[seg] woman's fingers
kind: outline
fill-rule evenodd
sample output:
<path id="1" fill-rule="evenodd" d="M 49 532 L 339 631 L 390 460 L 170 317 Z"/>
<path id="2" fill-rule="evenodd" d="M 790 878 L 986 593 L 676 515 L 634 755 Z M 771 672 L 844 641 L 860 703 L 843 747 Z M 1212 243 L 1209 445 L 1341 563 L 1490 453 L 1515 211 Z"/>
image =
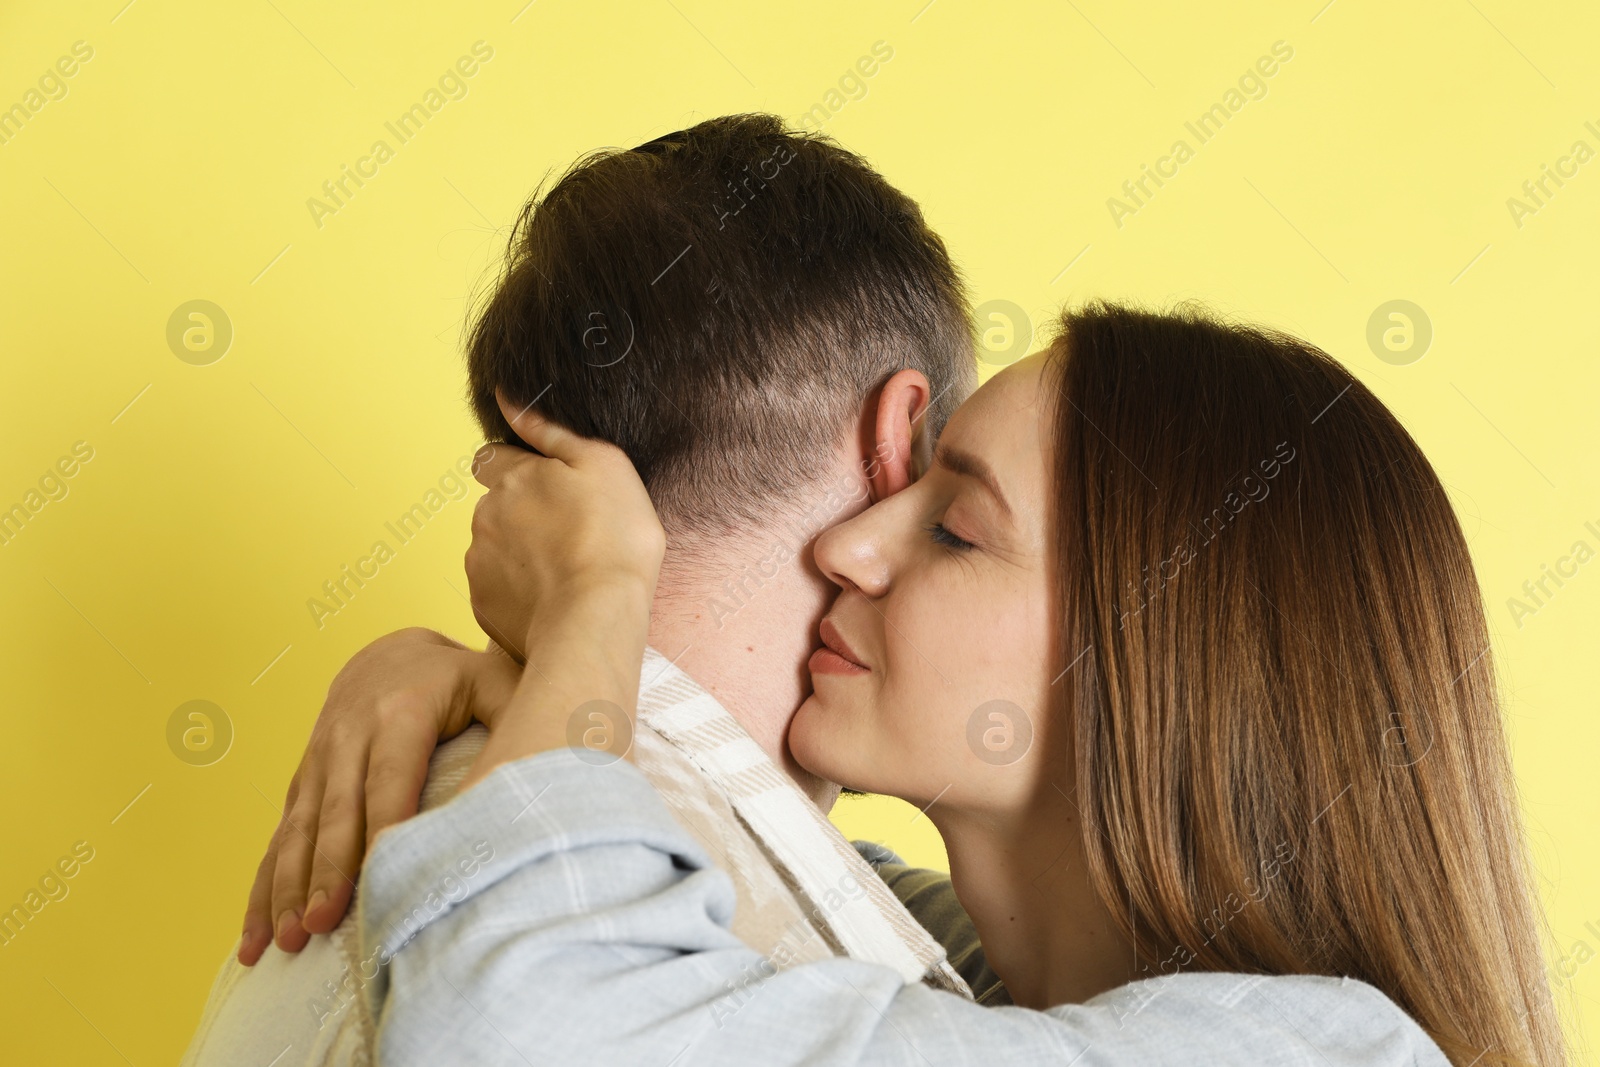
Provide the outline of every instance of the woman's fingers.
<path id="1" fill-rule="evenodd" d="M 506 469 L 516 458 L 531 456 L 526 450 L 514 445 L 499 443 L 490 443 L 482 446 L 475 453 L 471 469 L 475 479 L 486 488 L 493 489 L 502 478 Z"/>
<path id="2" fill-rule="evenodd" d="M 380 831 L 415 814 L 419 807 L 421 791 L 428 772 L 430 757 L 438 741 L 438 734 L 424 717 L 415 715 L 397 715 L 387 720 L 382 730 L 375 736 L 365 778 L 365 847 L 369 849 Z"/>
<path id="3" fill-rule="evenodd" d="M 572 463 L 582 451 L 585 439 L 544 417 L 529 405 L 522 407 L 510 403 L 502 391 L 496 389 L 496 399 L 502 414 L 521 440 L 544 456 Z"/>
<path id="4" fill-rule="evenodd" d="M 282 836 L 288 830 L 286 814 L 295 804 L 304 774 L 304 763 L 290 780 L 286 793 L 283 811 L 270 839 L 266 852 L 258 868 L 248 901 L 238 953 L 239 961 L 246 966 L 253 966 L 273 939 L 275 914 L 272 910 L 272 888 Z"/>
<path id="5" fill-rule="evenodd" d="M 253 966 L 273 939 L 273 925 L 271 911 L 271 891 L 273 874 L 276 868 L 278 838 L 284 826 L 281 820 L 258 867 L 249 895 L 237 957 L 242 966 Z"/>
<path id="6" fill-rule="evenodd" d="M 283 952 L 299 952 L 310 938 L 302 923 L 305 900 L 305 888 L 309 879 L 322 797 L 321 782 L 303 782 L 295 801 L 286 813 L 284 830 L 280 836 L 277 861 L 272 882 L 272 912 L 276 944 Z"/>
<path id="7" fill-rule="evenodd" d="M 329 770 L 329 779 L 323 795 L 301 925 L 309 933 L 327 933 L 337 926 L 347 910 L 354 891 L 353 875 L 361 866 L 365 839 L 364 752 L 345 750 Z"/>

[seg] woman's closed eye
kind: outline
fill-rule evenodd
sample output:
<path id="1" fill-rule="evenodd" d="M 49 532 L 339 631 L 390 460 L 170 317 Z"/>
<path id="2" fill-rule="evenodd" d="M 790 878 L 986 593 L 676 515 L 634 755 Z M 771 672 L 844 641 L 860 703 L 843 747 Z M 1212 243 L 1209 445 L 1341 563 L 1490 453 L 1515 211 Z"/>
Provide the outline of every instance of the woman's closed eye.
<path id="1" fill-rule="evenodd" d="M 951 532 L 942 522 L 935 521 L 929 524 L 927 529 L 934 542 L 956 551 L 963 551 L 975 547 L 972 543 L 965 540 Z"/>

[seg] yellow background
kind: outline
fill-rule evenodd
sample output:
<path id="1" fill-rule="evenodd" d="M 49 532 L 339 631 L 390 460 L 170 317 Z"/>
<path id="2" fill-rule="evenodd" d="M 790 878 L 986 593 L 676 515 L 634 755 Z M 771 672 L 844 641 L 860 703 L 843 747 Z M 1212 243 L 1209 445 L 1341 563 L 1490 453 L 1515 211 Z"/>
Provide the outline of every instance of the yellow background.
<path id="1" fill-rule="evenodd" d="M 417 623 L 476 640 L 460 570 L 471 500 L 451 502 L 319 631 L 305 603 L 477 443 L 462 399 L 461 330 L 467 301 L 502 251 L 505 229 L 539 178 L 592 147 L 634 143 L 718 113 L 766 109 L 796 120 L 822 102 L 827 129 L 921 202 L 971 280 L 975 301 L 1012 300 L 1041 322 L 1062 302 L 1102 294 L 1164 304 L 1188 297 L 1304 335 L 1337 355 L 1399 414 L 1441 471 L 1472 541 L 1495 638 L 1531 839 L 1543 873 L 1557 955 L 1600 944 L 1600 876 L 1594 845 L 1600 564 L 1588 564 L 1534 615 L 1514 620 L 1506 602 L 1583 540 L 1600 549 L 1600 483 L 1594 468 L 1600 162 L 1589 162 L 1519 228 L 1506 203 L 1581 138 L 1600 150 L 1599 17 L 1592 5 L 1491 0 L 1180 3 L 810 3 L 788 10 L 708 0 L 410 5 L 106 0 L 0 8 L 0 108 L 20 100 L 77 40 L 93 55 L 0 151 L 5 253 L 0 258 L 0 507 L 10 507 L 80 439 L 95 455 L 0 553 L 0 644 L 8 737 L 0 749 L 0 907 L 14 904 L 80 839 L 96 856 L 0 955 L 0 1046 L 8 1063 L 163 1064 L 179 1057 L 216 969 L 235 939 L 248 881 L 329 678 L 351 653 L 382 632 Z M 316 225 L 305 203 L 375 140 L 479 39 L 494 56 L 337 214 Z M 192 698 L 221 705 L 236 730 L 230 752 L 211 767 L 186 766 L 166 745 L 167 717 Z M 902 804 L 846 800 L 837 818 L 853 834 L 883 839 L 929 864 L 943 861 L 928 823 Z M 165 342 L 169 315 L 193 298 L 220 304 L 236 332 L 226 357 L 206 367 L 180 362 Z M 1381 363 L 1365 342 L 1368 316 L 1392 298 L 1416 302 L 1433 322 L 1432 348 L 1411 365 Z M 1280 39 L 1294 54 L 1208 144 L 1184 130 Z M 1106 202 L 1183 136 L 1196 154 L 1119 228 Z M 1570 961 L 1560 994 L 1592 1038 L 1600 1021 L 1600 963 Z M 828 94 L 878 40 L 894 52 L 854 96 Z"/>

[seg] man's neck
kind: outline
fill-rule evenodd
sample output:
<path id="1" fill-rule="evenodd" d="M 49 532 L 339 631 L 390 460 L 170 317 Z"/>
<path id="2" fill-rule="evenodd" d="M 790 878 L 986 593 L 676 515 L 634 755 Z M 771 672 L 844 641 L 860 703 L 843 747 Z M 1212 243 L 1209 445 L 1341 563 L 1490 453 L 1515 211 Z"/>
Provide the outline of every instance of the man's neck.
<path id="1" fill-rule="evenodd" d="M 649 643 L 717 699 L 807 796 L 827 812 L 838 795 L 838 787 L 807 772 L 794 761 L 785 739 L 792 716 L 811 690 L 807 665 L 816 625 L 831 604 L 835 589 L 813 566 L 809 535 L 779 530 L 740 539 L 711 561 L 667 558 L 652 613 Z"/>

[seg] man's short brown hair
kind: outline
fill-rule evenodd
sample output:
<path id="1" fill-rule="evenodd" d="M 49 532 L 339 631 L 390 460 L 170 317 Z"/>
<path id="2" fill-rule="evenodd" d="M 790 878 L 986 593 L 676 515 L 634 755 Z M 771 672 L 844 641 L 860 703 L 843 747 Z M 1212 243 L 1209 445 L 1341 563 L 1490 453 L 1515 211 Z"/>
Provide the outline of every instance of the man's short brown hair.
<path id="1" fill-rule="evenodd" d="M 916 367 L 928 377 L 935 398 L 925 419 L 935 436 L 976 379 L 972 321 L 961 276 L 917 206 L 860 158 L 823 136 L 792 131 L 771 114 L 718 117 L 628 150 L 604 150 L 583 158 L 525 206 L 511 236 L 505 273 L 471 330 L 468 351 L 470 400 L 488 440 L 516 440 L 495 404 L 495 389 L 578 432 L 618 444 L 637 466 L 665 520 L 690 529 L 721 531 L 769 518 L 823 473 L 866 396 L 899 368 Z"/>

